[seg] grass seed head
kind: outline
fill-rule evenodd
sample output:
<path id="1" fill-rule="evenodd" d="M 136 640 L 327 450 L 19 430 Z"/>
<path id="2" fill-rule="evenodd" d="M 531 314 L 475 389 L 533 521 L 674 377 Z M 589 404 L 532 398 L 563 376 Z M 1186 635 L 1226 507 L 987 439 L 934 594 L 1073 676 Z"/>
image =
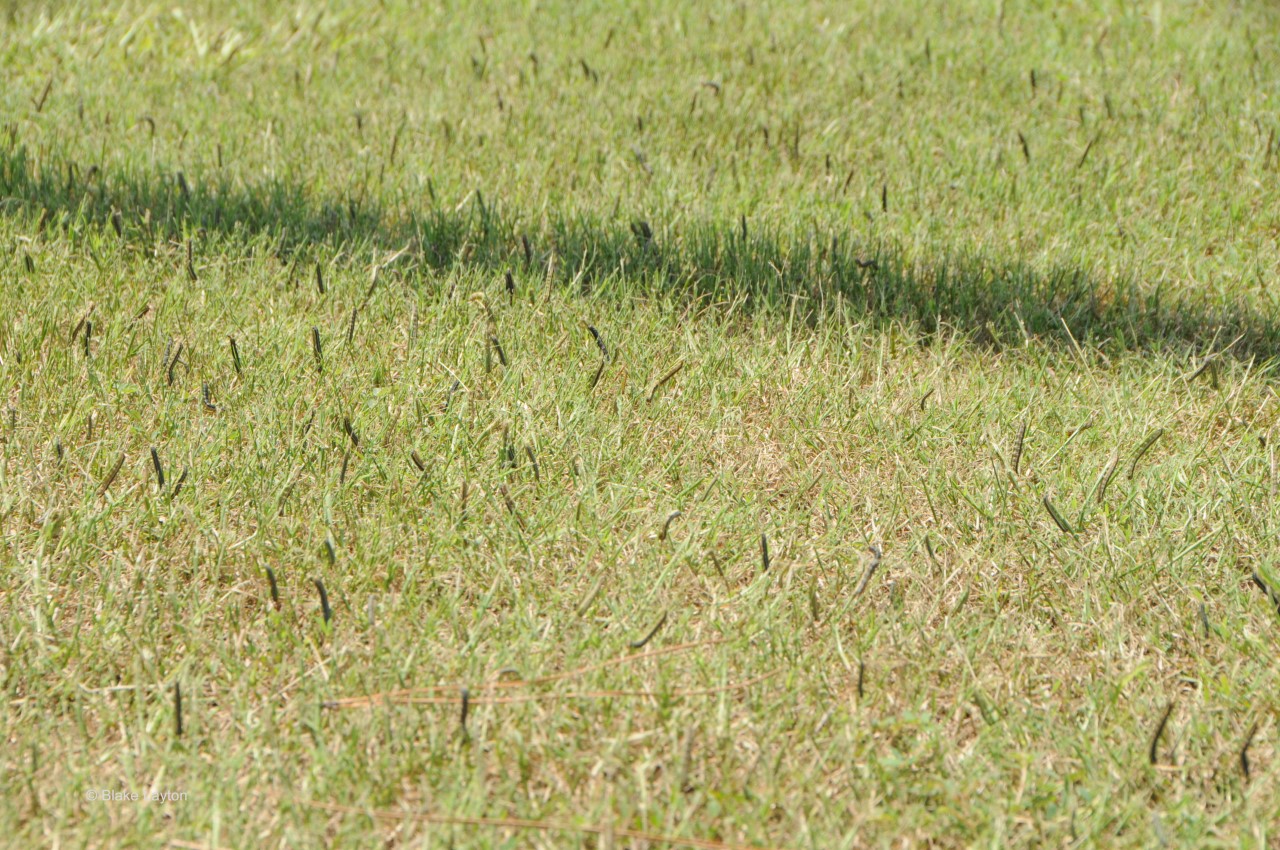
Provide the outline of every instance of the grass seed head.
<path id="1" fill-rule="evenodd" d="M 323 622 L 326 627 L 331 625 L 333 614 L 330 604 L 328 595 L 323 581 L 318 577 L 313 579 L 313 583 L 317 590 L 321 603 Z"/>

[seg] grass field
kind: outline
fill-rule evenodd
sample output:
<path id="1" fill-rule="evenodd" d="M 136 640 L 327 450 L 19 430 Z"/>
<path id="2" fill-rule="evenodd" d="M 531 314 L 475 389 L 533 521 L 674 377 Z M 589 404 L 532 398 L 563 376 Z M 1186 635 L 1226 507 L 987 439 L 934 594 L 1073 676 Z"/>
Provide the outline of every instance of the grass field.
<path id="1" fill-rule="evenodd" d="M 3 689 L 0 843 L 35 847 L 445 847 L 1280 846 L 1280 559 L 1276 555 L 1280 218 L 1280 6 L 1256 2 L 628 4 L 612 0 L 507 4 L 9 3 L 0 14 L 0 673 Z"/>

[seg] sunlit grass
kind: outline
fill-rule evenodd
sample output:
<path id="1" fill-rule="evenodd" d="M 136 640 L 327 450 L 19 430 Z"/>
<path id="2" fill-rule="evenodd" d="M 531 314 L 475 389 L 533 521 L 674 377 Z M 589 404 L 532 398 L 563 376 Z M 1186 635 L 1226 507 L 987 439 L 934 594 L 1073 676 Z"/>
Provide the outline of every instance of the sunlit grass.
<path id="1" fill-rule="evenodd" d="M 7 703 L 0 824 L 15 844 L 227 846 L 617 846 L 693 838 L 735 846 L 1246 844 L 1274 843 L 1277 598 L 1274 350 L 1280 330 L 1270 285 L 1276 269 L 1275 12 L 1263 5 L 995 4 L 630 8 L 617 4 L 406 8 L 352 2 L 332 7 L 14 7 L 0 31 L 6 85 L 0 93 L 0 405 L 0 673 Z M 144 799 L 88 800 L 102 790 Z"/>

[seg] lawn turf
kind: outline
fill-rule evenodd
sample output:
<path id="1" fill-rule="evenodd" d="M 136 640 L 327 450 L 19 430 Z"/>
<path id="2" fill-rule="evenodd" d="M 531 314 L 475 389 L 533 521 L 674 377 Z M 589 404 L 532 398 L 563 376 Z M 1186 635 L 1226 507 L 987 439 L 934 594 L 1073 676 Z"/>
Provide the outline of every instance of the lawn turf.
<path id="1" fill-rule="evenodd" d="M 1216 3 L 580 4 L 404 4 L 346 1 L 322 5 L 9 3 L 0 19 L 0 381 L 0 673 L 5 701 L 0 834 L 15 846 L 662 846 L 662 839 L 813 848 L 907 845 L 1275 846 L 1280 808 L 1277 708 L 1280 570 L 1275 551 L 1280 147 L 1278 9 L 1263 2 Z"/>

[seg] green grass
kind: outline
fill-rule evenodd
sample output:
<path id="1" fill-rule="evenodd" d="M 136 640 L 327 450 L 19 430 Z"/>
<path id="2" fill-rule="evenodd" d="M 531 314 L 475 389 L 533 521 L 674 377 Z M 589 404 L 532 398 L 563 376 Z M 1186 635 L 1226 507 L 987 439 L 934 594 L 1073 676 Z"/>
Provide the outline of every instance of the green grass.
<path id="1" fill-rule="evenodd" d="M 13 846 L 661 846 L 667 838 L 778 847 L 937 845 L 1274 846 L 1280 802 L 1276 657 L 1280 612 L 1253 578 L 1280 591 L 1275 541 L 1280 150 L 1278 11 L 1265 3 L 725 5 L 535 4 L 420 8 L 349 1 L 327 7 L 10 4 L 0 25 L 0 452 L 0 680 L 3 684 L 0 829 Z M 168 802 L 86 799 L 100 790 L 185 794 Z"/>

